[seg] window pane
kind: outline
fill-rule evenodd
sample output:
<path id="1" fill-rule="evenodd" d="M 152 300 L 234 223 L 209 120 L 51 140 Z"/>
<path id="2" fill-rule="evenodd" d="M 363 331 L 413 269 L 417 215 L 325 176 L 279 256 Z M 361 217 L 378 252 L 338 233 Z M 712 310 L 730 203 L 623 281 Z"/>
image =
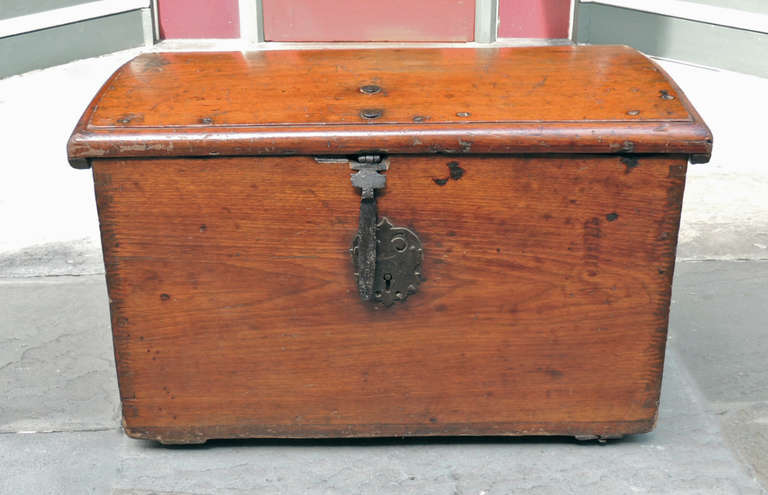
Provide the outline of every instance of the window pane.
<path id="1" fill-rule="evenodd" d="M 472 41 L 474 37 L 475 0 L 366 0 L 263 0 L 265 38 L 269 41 Z"/>
<path id="2" fill-rule="evenodd" d="M 161 38 L 181 39 L 190 38 L 236 38 L 240 37 L 239 30 L 238 0 L 158 0 L 158 9 Z"/>
<path id="3" fill-rule="evenodd" d="M 499 16 L 500 20 L 499 37 L 506 38 L 568 38 L 570 15 L 570 0 L 499 0 Z"/>

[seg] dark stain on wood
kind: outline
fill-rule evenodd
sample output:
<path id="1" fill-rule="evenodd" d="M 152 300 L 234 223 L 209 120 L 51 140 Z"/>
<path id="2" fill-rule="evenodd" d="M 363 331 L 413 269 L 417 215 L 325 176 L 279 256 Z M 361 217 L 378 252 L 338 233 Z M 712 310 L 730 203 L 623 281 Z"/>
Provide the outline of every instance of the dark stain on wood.
<path id="1" fill-rule="evenodd" d="M 465 175 L 465 170 L 461 167 L 457 161 L 452 161 L 447 163 L 449 170 L 449 175 L 452 180 L 457 181 L 461 179 Z"/>
<path id="2" fill-rule="evenodd" d="M 620 161 L 625 167 L 625 173 L 628 174 L 636 167 L 640 164 L 636 157 L 625 157 L 620 157 Z"/>

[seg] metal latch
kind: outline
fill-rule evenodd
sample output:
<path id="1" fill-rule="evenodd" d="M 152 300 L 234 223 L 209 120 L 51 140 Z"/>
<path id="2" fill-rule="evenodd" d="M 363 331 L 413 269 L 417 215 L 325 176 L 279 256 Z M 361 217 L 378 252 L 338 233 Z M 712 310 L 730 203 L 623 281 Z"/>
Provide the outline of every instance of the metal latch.
<path id="1" fill-rule="evenodd" d="M 355 278 L 361 300 L 384 303 L 388 307 L 396 301 L 405 301 L 409 295 L 415 292 L 422 280 L 421 268 L 423 253 L 421 242 L 415 232 L 407 228 L 394 226 L 386 217 L 379 219 L 378 215 L 375 190 L 386 187 L 386 176 L 380 173 L 388 170 L 388 162 L 379 155 L 360 155 L 356 161 L 350 163 L 350 168 L 358 172 L 351 176 L 351 181 L 354 186 L 361 189 L 361 200 L 358 232 L 354 238 L 351 250 L 355 272 Z"/>

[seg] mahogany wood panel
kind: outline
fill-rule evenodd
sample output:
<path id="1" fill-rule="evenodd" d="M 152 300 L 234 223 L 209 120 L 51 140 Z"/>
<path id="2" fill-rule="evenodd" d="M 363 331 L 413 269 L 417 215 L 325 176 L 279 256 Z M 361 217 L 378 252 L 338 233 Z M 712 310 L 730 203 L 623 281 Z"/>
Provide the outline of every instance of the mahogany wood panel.
<path id="1" fill-rule="evenodd" d="M 387 187 L 379 197 L 379 215 L 417 231 L 423 243 L 425 283 L 405 302 L 386 309 L 358 299 L 348 248 L 357 229 L 359 194 L 350 184 L 347 163 L 318 163 L 310 157 L 260 157 L 177 159 L 97 159 L 93 167 L 109 290 L 116 357 L 126 432 L 130 435 L 174 444 L 223 437 L 287 437 L 441 435 L 617 435 L 649 431 L 656 422 L 675 250 L 686 168 L 685 155 L 628 157 L 584 155 L 442 157 L 391 155 Z M 448 162 L 455 160 L 463 173 L 450 178 Z"/>
<path id="2" fill-rule="evenodd" d="M 654 63 L 626 46 L 563 46 L 559 47 L 260 51 L 248 53 L 157 53 L 141 55 L 118 70 L 98 94 L 76 128 L 68 147 L 73 166 L 87 166 L 87 159 L 102 157 L 317 154 L 350 154 L 372 149 L 390 153 L 576 153 L 678 153 L 702 155 L 704 161 L 711 151 L 711 134 L 680 91 Z M 382 90 L 374 95 L 359 91 L 363 85 L 378 85 Z M 360 114 L 365 109 L 380 110 L 380 118 L 367 119 Z"/>

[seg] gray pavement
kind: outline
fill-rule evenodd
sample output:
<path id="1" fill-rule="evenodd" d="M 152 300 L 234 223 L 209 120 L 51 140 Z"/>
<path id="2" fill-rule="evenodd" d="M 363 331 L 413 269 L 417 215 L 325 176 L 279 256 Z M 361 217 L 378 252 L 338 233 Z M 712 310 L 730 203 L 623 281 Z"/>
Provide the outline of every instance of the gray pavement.
<path id="1" fill-rule="evenodd" d="M 102 275 L 21 278 L 0 280 L 0 440 L 0 494 L 52 494 L 87 493 L 120 495 L 237 493 L 280 494 L 308 493 L 533 494 L 578 493 L 768 493 L 761 485 L 768 486 L 768 368 L 763 357 L 768 349 L 768 290 L 768 262 L 720 262 L 678 262 L 673 295 L 669 350 L 665 370 L 660 417 L 657 429 L 651 434 L 633 436 L 604 445 L 565 438 L 481 439 L 396 439 L 348 441 L 213 441 L 203 446 L 169 447 L 125 437 L 119 429 L 118 399 L 110 339 L 106 291 Z"/>
<path id="2" fill-rule="evenodd" d="M 760 480 L 768 487 L 768 261 L 751 261 L 737 262 L 707 261 L 677 263 L 672 308 L 670 316 L 670 344 L 694 379 L 696 388 L 701 391 L 706 412 L 720 418 L 726 441 Z"/>
<path id="3" fill-rule="evenodd" d="M 0 388 L 3 398 L 0 408 L 0 432 L 38 431 L 69 431 L 114 428 L 119 424 L 119 400 L 111 339 L 108 302 L 104 275 L 79 277 L 42 277 L 0 282 Z"/>

